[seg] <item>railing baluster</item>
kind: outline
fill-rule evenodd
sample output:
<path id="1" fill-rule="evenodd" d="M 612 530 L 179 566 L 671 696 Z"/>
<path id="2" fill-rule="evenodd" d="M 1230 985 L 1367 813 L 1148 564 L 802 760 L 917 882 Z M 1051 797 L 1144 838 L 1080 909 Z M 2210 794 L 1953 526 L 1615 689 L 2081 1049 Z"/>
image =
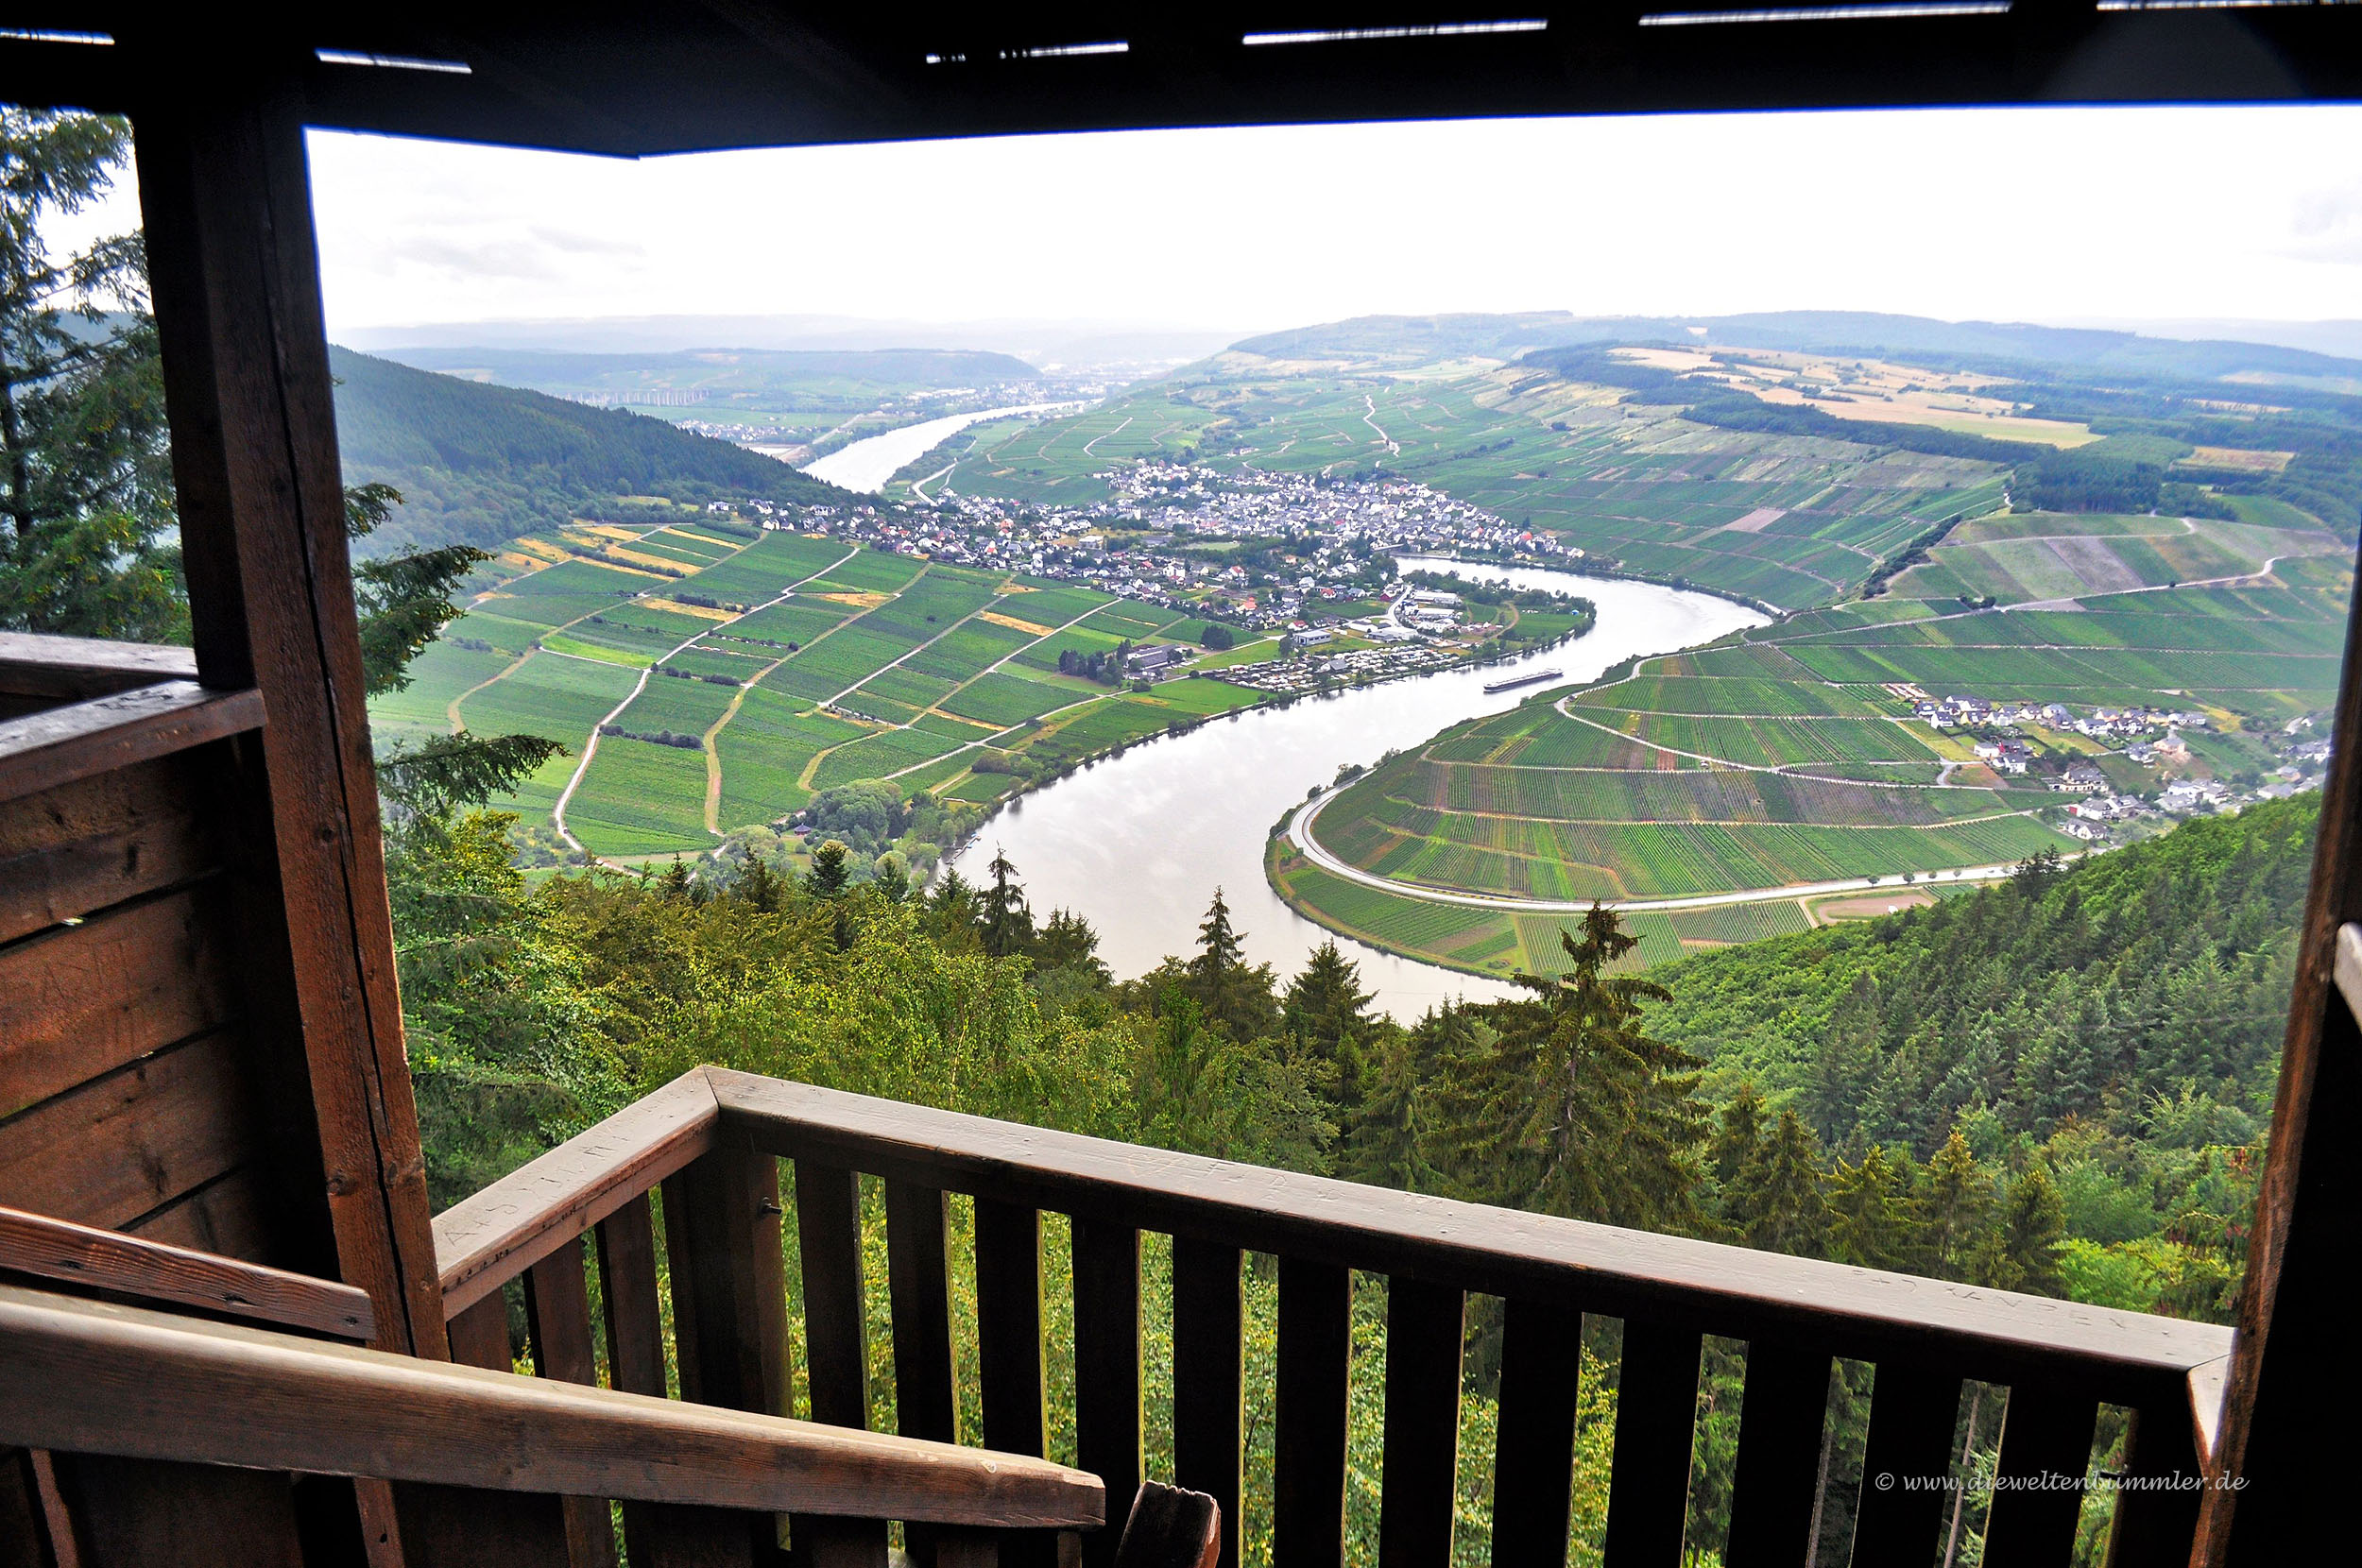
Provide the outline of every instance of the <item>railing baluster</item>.
<path id="1" fill-rule="evenodd" d="M 2188 1405 L 2178 1397 L 2171 1402 L 2141 1406 L 2132 1411 L 2125 1469 L 2135 1484 L 2116 1496 L 2107 1562 L 2113 1568 L 2181 1568 L 2188 1559 L 2201 1503 L 2200 1474 Z"/>
<path id="2" fill-rule="evenodd" d="M 452 1318 L 446 1326 L 454 1362 L 507 1372 L 513 1369 L 505 1296 L 497 1289 Z"/>
<path id="3" fill-rule="evenodd" d="M 1863 1480 L 1852 1559 L 1863 1563 L 1923 1563 L 1933 1559 L 1938 1530 L 1950 1494 L 1934 1484 L 1934 1478 L 1948 1474 L 1961 1385 L 1960 1375 L 1883 1362 L 1876 1368 L 1863 1464 Z"/>
<path id="4" fill-rule="evenodd" d="M 789 1374 L 778 1160 L 727 1141 L 662 1184 L 677 1361 L 683 1397 L 693 1402 L 774 1414 L 786 1413 Z M 734 1525 L 659 1516 L 653 1530 L 658 1560 L 734 1565 L 768 1562 L 777 1550 L 778 1522 L 771 1514 L 741 1515 Z"/>
<path id="5" fill-rule="evenodd" d="M 1086 1568 L 1111 1568 L 1123 1519 L 1127 1516 L 1143 1473 L 1140 1385 L 1139 1234 L 1136 1228 L 1076 1219 L 1072 1222 L 1077 1455 L 1080 1467 L 1100 1475 L 1105 1487 L 1108 1527 L 1084 1539 Z"/>
<path id="6" fill-rule="evenodd" d="M 946 1441 L 956 1440 L 955 1395 L 945 1236 L 946 1198 L 940 1189 L 890 1181 L 885 1187 L 890 1301 L 899 1430 L 902 1435 Z"/>
<path id="7" fill-rule="evenodd" d="M 1241 1253 L 1240 1249 L 1176 1235 L 1173 1239 L 1174 1440 L 1175 1479 L 1179 1486 L 1214 1496 L 1220 1508 L 1222 1539 L 1218 1568 L 1239 1568 L 1239 1509 L 1242 1488 L 1242 1337 Z"/>
<path id="8" fill-rule="evenodd" d="M 1279 1265 L 1275 1501 L 1275 1560 L 1310 1568 L 1341 1568 L 1344 1545 L 1344 1508 L 1350 1349 L 1350 1271 L 1344 1267 L 1282 1258 Z"/>
<path id="9" fill-rule="evenodd" d="M 617 1390 L 659 1397 L 667 1395 L 664 1345 L 651 1204 L 644 1194 L 615 1211 L 596 1227 L 596 1253 L 600 1273 L 610 1383 Z M 622 1505 L 626 1556 L 635 1568 L 647 1568 L 653 1557 L 649 1505 L 628 1500 Z"/>
<path id="10" fill-rule="evenodd" d="M 984 1447 L 1037 1456 L 1044 1452 L 1047 1392 L 1042 1352 L 1040 1273 L 1041 1227 L 1037 1209 L 979 1198 L 974 1204 L 979 1351 Z M 1011 1534 L 1002 1553 L 1013 1568 L 1046 1568 L 1055 1556 L 1052 1538 Z"/>
<path id="11" fill-rule="evenodd" d="M 807 1372 L 813 1419 L 825 1423 L 857 1428 L 866 1426 L 868 1405 L 866 1344 L 864 1319 L 858 1178 L 853 1171 L 802 1159 L 796 1166 L 796 1212 L 805 1311 Z"/>
<path id="12" fill-rule="evenodd" d="M 590 1386 L 598 1382 L 581 1241 L 572 1240 L 531 1266 L 525 1276 L 528 1328 L 538 1373 L 544 1378 Z M 616 1561 L 610 1512 L 607 1499 L 571 1496 L 562 1499 L 570 1559 L 576 1568 L 613 1568 Z"/>
<path id="13" fill-rule="evenodd" d="M 1512 1298 L 1506 1307 L 1496 1448 L 1491 1562 L 1501 1568 L 1557 1567 L 1565 1561 L 1569 1525 L 1572 1463 L 1581 1369 L 1582 1318 L 1576 1307 Z"/>
<path id="14" fill-rule="evenodd" d="M 798 1158 L 796 1167 L 796 1215 L 805 1309 L 807 1374 L 813 1420 L 833 1425 L 865 1428 L 868 1409 L 867 1363 L 863 1301 L 859 1180 L 852 1170 Z M 792 1522 L 799 1555 L 815 1568 L 884 1568 L 888 1537 L 882 1521 L 805 1516 Z"/>
<path id="15" fill-rule="evenodd" d="M 1725 1568 L 1796 1568 L 1808 1546 L 1819 1458 L 1823 1436 L 1831 1361 L 1826 1352 L 1809 1352 L 1759 1339 L 1751 1343 L 1747 1355 L 1739 1436 L 1734 1469 L 1732 1511 L 1724 1557 Z"/>
<path id="16" fill-rule="evenodd" d="M 1685 1531 L 1702 1340 L 1698 1331 L 1625 1319 L 1608 1512 L 1603 1547 L 1604 1568 L 1670 1568 L 1680 1555 Z"/>
<path id="17" fill-rule="evenodd" d="M 1381 1509 L 1378 1559 L 1380 1568 L 1447 1568 L 1451 1556 L 1465 1297 L 1459 1288 L 1398 1277 L 1390 1281 Z"/>
<path id="18" fill-rule="evenodd" d="M 1986 1530 L 1986 1559 L 1996 1564 L 2066 1564 L 2073 1550 L 2096 1427 L 2097 1401 L 2090 1395 L 2023 1383 L 2011 1388 L 1996 1467 L 1996 1485 Z"/>

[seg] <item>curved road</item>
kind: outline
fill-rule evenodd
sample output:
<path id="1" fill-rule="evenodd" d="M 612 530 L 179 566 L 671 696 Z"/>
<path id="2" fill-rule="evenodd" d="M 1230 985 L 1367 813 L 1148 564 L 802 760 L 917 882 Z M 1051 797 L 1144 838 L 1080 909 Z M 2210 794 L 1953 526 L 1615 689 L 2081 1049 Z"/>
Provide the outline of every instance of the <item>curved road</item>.
<path id="1" fill-rule="evenodd" d="M 1329 790 L 1298 807 L 1291 816 L 1284 837 L 1304 855 L 1328 873 L 1392 895 L 1424 901 L 1496 911 L 1505 913 L 1566 913 L 1587 912 L 1595 900 L 1560 901 L 1455 892 L 1388 879 L 1348 864 L 1318 844 L 1309 829 L 1320 810 L 1342 792 Z M 2006 879 L 2017 869 L 2014 863 L 1921 872 L 1918 883 L 1904 883 L 1898 874 L 1666 898 L 1597 900 L 1612 910 L 1635 912 L 1682 910 L 1872 890 L 1898 891 L 1938 881 L 1983 882 Z"/>

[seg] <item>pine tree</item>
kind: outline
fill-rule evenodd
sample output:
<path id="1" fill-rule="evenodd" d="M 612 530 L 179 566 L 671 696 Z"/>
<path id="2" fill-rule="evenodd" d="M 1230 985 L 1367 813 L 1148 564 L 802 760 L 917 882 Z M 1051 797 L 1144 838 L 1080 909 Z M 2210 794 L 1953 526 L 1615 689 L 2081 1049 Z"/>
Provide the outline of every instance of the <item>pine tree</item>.
<path id="1" fill-rule="evenodd" d="M 2064 1238 L 2064 1205 L 2043 1166 L 2034 1163 L 2011 1185 L 2002 1202 L 1998 1223 L 1983 1236 L 1971 1268 L 1975 1283 L 1992 1287 L 2051 1297 L 2063 1293 L 2059 1263 L 2059 1246 Z"/>
<path id="2" fill-rule="evenodd" d="M 1258 1039 L 1275 1027 L 1278 1009 L 1273 995 L 1275 978 L 1269 964 L 1250 965 L 1244 960 L 1241 933 L 1234 929 L 1224 891 L 1218 886 L 1201 927 L 1199 949 L 1187 963 L 1188 990 L 1209 1023 L 1224 1028 L 1234 1041 Z"/>
<path id="3" fill-rule="evenodd" d="M 1314 950 L 1282 998 L 1282 1024 L 1288 1034 L 1311 1051 L 1324 1065 L 1326 1077 L 1333 1081 L 1333 1097 L 1341 1106 L 1350 1108 L 1360 1100 L 1361 1048 L 1372 1023 L 1367 1011 L 1375 996 L 1360 989 L 1359 964 L 1344 956 L 1332 938 Z"/>
<path id="4" fill-rule="evenodd" d="M 1883 1147 L 1873 1144 L 1857 1165 L 1840 1162 L 1826 1188 L 1828 1254 L 1837 1261 L 1863 1268 L 1892 1269 L 1908 1267 L 1918 1249 L 1910 1195 L 1910 1167 L 1892 1159 Z"/>
<path id="5" fill-rule="evenodd" d="M 1736 1174 L 1725 1199 L 1724 1221 L 1748 1247 L 1800 1255 L 1821 1255 L 1826 1232 L 1827 1219 L 1818 1139 L 1793 1109 L 1786 1110 Z"/>
<path id="6" fill-rule="evenodd" d="M 1938 1276 L 1957 1280 L 1964 1277 L 1976 1246 L 1991 1223 L 1992 1185 L 1956 1124 L 1943 1146 L 1928 1163 L 1926 1183 L 1919 1202 L 1919 1227 L 1923 1247 L 1922 1266 Z"/>
<path id="7" fill-rule="evenodd" d="M 1466 1035 L 1475 1022 L 1464 1010 L 1447 1002 L 1439 1014 L 1431 1014 L 1412 1031 L 1389 1031 L 1374 1040 L 1361 1066 L 1360 1099 L 1350 1113 L 1339 1160 L 1339 1174 L 1351 1181 L 1417 1192 L 1440 1192 L 1446 1185 L 1428 1158 L 1429 1083 L 1434 1072 L 1439 1038 Z"/>
<path id="8" fill-rule="evenodd" d="M 767 862 L 759 855 L 749 855 L 733 884 L 733 892 L 760 913 L 775 913 L 779 912 L 781 900 L 779 881 Z"/>
<path id="9" fill-rule="evenodd" d="M 686 862 L 676 856 L 671 862 L 660 883 L 661 894 L 668 899 L 684 903 L 690 901 L 691 883 Z"/>
<path id="10" fill-rule="evenodd" d="M 807 889 L 818 896 L 831 898 L 845 893 L 849 881 L 847 846 L 839 841 L 830 840 L 813 851 L 812 865 L 806 878 Z"/>
<path id="11" fill-rule="evenodd" d="M 1708 1150 L 1708 1164 L 1719 1185 L 1726 1192 L 1761 1140 L 1765 1100 L 1752 1081 L 1742 1082 L 1730 1102 L 1721 1109 L 1716 1133 Z"/>
<path id="12" fill-rule="evenodd" d="M 1571 1217 L 1657 1230 L 1683 1230 L 1695 1224 L 1696 1151 L 1708 1128 L 1694 1059 L 1647 1036 L 1640 1004 L 1669 997 L 1664 988 L 1635 975 L 1607 972 L 1638 940 L 1622 931 L 1616 912 L 1596 902 L 1583 920 L 1581 937 L 1561 931 L 1570 970 L 1557 978 L 1518 977 L 1535 999 L 1488 1004 L 1481 1015 L 1499 1032 L 1488 1050 L 1440 1065 L 1437 1145 L 1443 1163 L 1471 1197 Z"/>
<path id="13" fill-rule="evenodd" d="M 1108 984 L 1113 979 L 1105 963 L 1095 955 L 1099 940 L 1095 930 L 1080 912 L 1055 909 L 1042 928 L 1035 946 L 1036 963 L 1042 972 L 1062 970 L 1077 972 L 1100 987 Z"/>
<path id="14" fill-rule="evenodd" d="M 978 898 L 978 921 L 984 950 L 993 957 L 1018 956 L 1031 952 L 1036 935 L 1033 918 L 1020 887 L 1016 883 L 1016 868 L 999 846 L 988 868 L 992 880 Z"/>

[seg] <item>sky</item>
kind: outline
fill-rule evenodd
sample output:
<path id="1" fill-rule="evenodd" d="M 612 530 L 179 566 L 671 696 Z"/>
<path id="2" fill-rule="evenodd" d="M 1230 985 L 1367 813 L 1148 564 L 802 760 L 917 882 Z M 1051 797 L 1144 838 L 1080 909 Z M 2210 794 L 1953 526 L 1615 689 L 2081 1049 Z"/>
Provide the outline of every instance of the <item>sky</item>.
<path id="1" fill-rule="evenodd" d="M 1939 111 L 1492 121 L 1112 133 L 690 155 L 635 162 L 315 131 L 311 150 L 331 333 L 419 323 L 669 314 L 813 314 L 916 321 L 1091 320 L 1247 332 L 1369 314 L 1562 309 L 1587 315 L 1844 309 L 2002 320 L 2226 316 L 2293 320 L 2362 317 L 2362 107 L 2305 106 Z M 128 189 L 72 228 L 121 228 L 136 212 Z"/>

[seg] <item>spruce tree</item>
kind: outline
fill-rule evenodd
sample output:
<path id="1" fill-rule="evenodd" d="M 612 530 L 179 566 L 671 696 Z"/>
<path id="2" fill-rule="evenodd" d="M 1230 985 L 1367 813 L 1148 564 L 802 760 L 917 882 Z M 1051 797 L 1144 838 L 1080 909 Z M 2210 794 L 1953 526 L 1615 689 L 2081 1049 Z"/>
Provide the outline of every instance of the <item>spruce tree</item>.
<path id="1" fill-rule="evenodd" d="M 1998 1223 L 1984 1236 L 1972 1265 L 1974 1282 L 1985 1287 L 2057 1297 L 2064 1290 L 2059 1264 L 2059 1248 L 2065 1236 L 2064 1205 L 2043 1166 L 2034 1163 L 2011 1185 L 2001 1202 Z"/>
<path id="2" fill-rule="evenodd" d="M 1973 1253 L 1991 1222 L 1992 1185 L 1957 1125 L 1926 1168 L 1927 1177 L 1919 1203 L 1918 1226 L 1923 1245 L 1922 1267 L 1942 1278 L 1964 1279 Z"/>
<path id="3" fill-rule="evenodd" d="M 1752 1081 L 1742 1082 L 1730 1102 L 1720 1113 L 1718 1127 L 1708 1150 L 1708 1165 L 1719 1185 L 1726 1192 L 1761 1140 L 1765 1100 Z"/>
<path id="4" fill-rule="evenodd" d="M 1828 1254 L 1837 1261 L 1873 1270 L 1908 1268 L 1917 1250 L 1908 1167 L 1901 1165 L 1879 1145 L 1872 1145 L 1857 1164 L 1840 1163 L 1826 1188 Z"/>
<path id="5" fill-rule="evenodd" d="M 1725 1197 L 1724 1222 L 1746 1246 L 1814 1257 L 1823 1252 L 1827 1224 L 1819 1144 L 1811 1130 L 1793 1109 L 1784 1110 L 1774 1125 L 1737 1171 Z"/>
<path id="6" fill-rule="evenodd" d="M 821 897 L 834 897 L 844 893 L 849 882 L 847 846 L 839 841 L 831 840 L 823 844 L 813 852 L 812 864 L 806 878 L 807 890 Z"/>
<path id="7" fill-rule="evenodd" d="M 733 892 L 760 913 L 777 913 L 780 906 L 779 881 L 767 862 L 759 855 L 750 855 L 733 883 Z"/>
<path id="8" fill-rule="evenodd" d="M 1224 1029 L 1233 1040 L 1244 1042 L 1268 1033 L 1276 1023 L 1277 1008 L 1274 996 L 1275 977 L 1269 964 L 1248 965 L 1243 956 L 1242 934 L 1234 929 L 1224 891 L 1218 886 L 1201 927 L 1199 949 L 1187 963 L 1188 989 L 1208 1022 Z"/>
<path id="9" fill-rule="evenodd" d="M 1314 949 L 1282 998 L 1282 1023 L 1288 1034 L 1311 1051 L 1333 1082 L 1333 1095 L 1340 1106 L 1352 1107 L 1360 1099 L 1361 1048 L 1372 1023 L 1367 1011 L 1375 996 L 1361 990 L 1358 963 L 1344 956 L 1332 938 Z"/>
<path id="10" fill-rule="evenodd" d="M 1036 935 L 1033 918 L 1022 891 L 1016 880 L 1016 868 L 999 846 L 987 869 L 992 880 L 978 897 L 978 922 L 984 948 L 992 957 L 1018 956 L 1031 952 Z"/>
<path id="11" fill-rule="evenodd" d="M 1566 1216 L 1650 1229 L 1679 1231 L 1695 1225 L 1696 1152 L 1708 1128 L 1694 1059 L 1646 1035 L 1640 1005 L 1669 996 L 1663 988 L 1635 975 L 1608 972 L 1638 944 L 1608 908 L 1596 903 L 1583 918 L 1581 936 L 1561 931 L 1569 971 L 1556 978 L 1518 977 L 1535 998 L 1486 1005 L 1481 1016 L 1499 1032 L 1488 1048 L 1442 1064 L 1438 1078 L 1440 1122 L 1435 1142 L 1453 1176 L 1471 1197 Z"/>

